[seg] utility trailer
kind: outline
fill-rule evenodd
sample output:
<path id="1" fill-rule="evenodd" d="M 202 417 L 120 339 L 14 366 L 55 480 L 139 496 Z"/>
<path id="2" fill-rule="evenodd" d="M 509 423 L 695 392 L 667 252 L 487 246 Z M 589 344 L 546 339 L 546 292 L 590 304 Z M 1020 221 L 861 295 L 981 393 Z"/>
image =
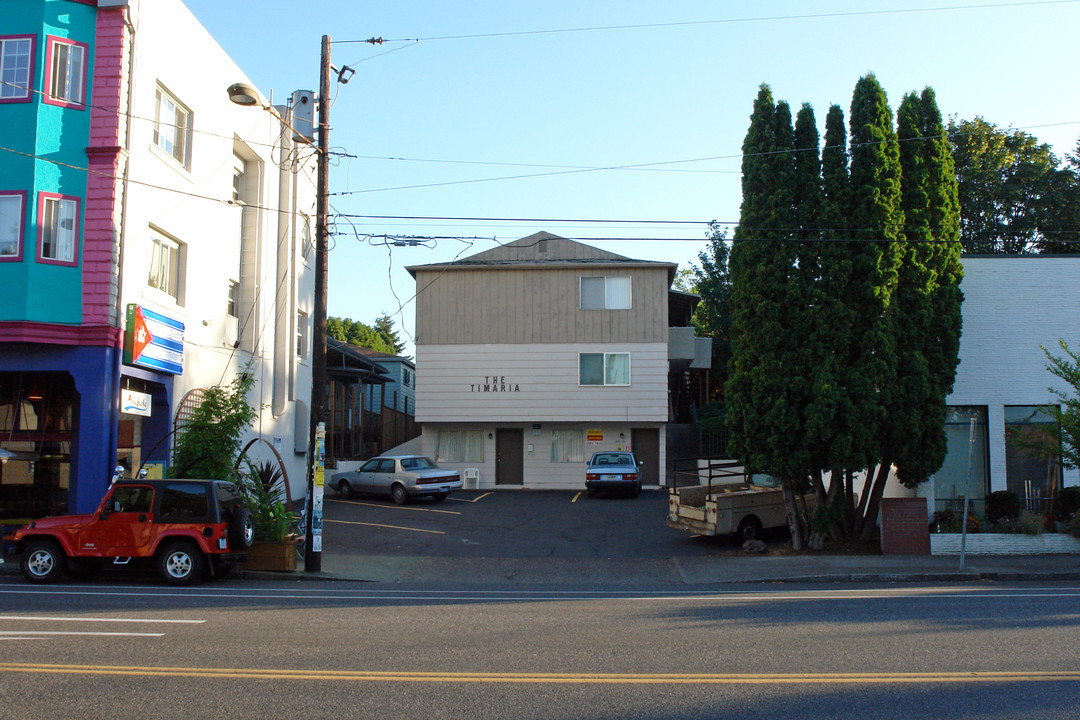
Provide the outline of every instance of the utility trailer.
<path id="1" fill-rule="evenodd" d="M 692 473 L 696 481 L 706 480 L 704 484 L 669 488 L 669 497 L 667 523 L 670 527 L 706 536 L 734 534 L 745 540 L 756 539 L 763 529 L 787 526 L 787 516 L 783 493 L 779 480 L 768 475 L 746 473 L 737 461 L 701 461 Z M 687 475 L 687 471 L 676 474 L 676 478 Z"/>

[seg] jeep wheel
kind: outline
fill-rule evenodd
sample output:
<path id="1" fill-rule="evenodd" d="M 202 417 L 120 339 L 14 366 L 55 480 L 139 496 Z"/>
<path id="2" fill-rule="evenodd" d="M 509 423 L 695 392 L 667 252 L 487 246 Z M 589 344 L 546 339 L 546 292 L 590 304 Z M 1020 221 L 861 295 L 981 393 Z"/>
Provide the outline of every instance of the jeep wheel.
<path id="1" fill-rule="evenodd" d="M 164 581 L 172 585 L 190 585 L 201 577 L 203 568 L 203 558 L 200 551 L 187 542 L 174 542 L 167 545 L 158 553 L 157 564 L 160 575 Z"/>
<path id="2" fill-rule="evenodd" d="M 66 566 L 66 556 L 58 544 L 51 540 L 42 539 L 32 541 L 27 544 L 22 555 L 21 564 L 22 573 L 28 581 L 36 583 L 48 583 L 55 582 L 64 573 Z"/>
<path id="3" fill-rule="evenodd" d="M 398 505 L 404 505 L 408 503 L 409 499 L 408 493 L 404 486 L 400 484 L 394 484 L 391 490 L 391 495 L 394 503 Z"/>
<path id="4" fill-rule="evenodd" d="M 232 512 L 229 527 L 229 534 L 230 546 L 235 550 L 246 550 L 250 548 L 254 540 L 254 521 L 252 512 L 247 507 L 237 507 Z"/>

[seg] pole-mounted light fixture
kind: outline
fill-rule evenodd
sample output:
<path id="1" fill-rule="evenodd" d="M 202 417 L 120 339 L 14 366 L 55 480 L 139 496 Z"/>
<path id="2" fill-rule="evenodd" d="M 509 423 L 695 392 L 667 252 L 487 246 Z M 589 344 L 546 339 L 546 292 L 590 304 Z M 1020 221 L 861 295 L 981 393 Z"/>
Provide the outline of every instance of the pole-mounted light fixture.
<path id="1" fill-rule="evenodd" d="M 228 94 L 231 101 L 236 104 L 245 106 L 262 105 L 260 96 L 257 90 L 245 83 L 236 83 L 228 87 Z"/>

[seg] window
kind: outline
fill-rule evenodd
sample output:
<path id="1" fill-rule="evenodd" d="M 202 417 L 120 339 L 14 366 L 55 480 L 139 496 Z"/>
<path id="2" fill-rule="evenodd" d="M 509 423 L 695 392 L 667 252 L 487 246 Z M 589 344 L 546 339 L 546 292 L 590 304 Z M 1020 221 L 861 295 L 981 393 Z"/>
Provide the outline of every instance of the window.
<path id="1" fill-rule="evenodd" d="M 159 234 L 152 234 L 151 239 L 151 250 L 150 265 L 147 282 L 149 286 L 170 296 L 179 303 L 182 301 L 181 290 L 183 279 L 184 248 L 182 244 L 172 239 Z"/>
<path id="2" fill-rule="evenodd" d="M 963 497 L 973 501 L 980 512 L 989 486 L 988 459 L 989 454 L 988 433 L 988 415 L 986 406 L 949 406 L 945 421 L 946 455 L 941 468 L 933 474 L 935 510 L 939 511 L 949 509 L 959 513 L 963 513 Z M 974 416 L 975 422 L 973 447 L 972 443 L 971 421 Z"/>
<path id="3" fill-rule="evenodd" d="M 163 490 L 160 506 L 160 519 L 164 521 L 196 521 L 208 517 L 210 513 L 209 496 L 205 485 L 193 483 L 169 483 Z"/>
<path id="4" fill-rule="evenodd" d="M 190 148 L 192 132 L 192 112 L 159 86 L 156 92 L 155 121 L 153 137 L 154 144 L 186 169 L 190 167 Z"/>
<path id="5" fill-rule="evenodd" d="M 112 512 L 137 513 L 146 513 L 151 511 L 153 498 L 153 488 L 143 486 L 120 486 L 115 489 L 111 497 L 111 502 L 109 508 Z"/>
<path id="6" fill-rule="evenodd" d="M 309 260 L 313 247 L 312 236 L 311 217 L 301 211 L 299 215 L 301 246 L 301 258 L 305 263 Z"/>
<path id="7" fill-rule="evenodd" d="M 582 277 L 580 290 L 581 310 L 625 310 L 631 308 L 631 279 L 627 277 Z"/>
<path id="8" fill-rule="evenodd" d="M 552 453 L 551 458 L 552 462 L 571 463 L 585 462 L 584 447 L 585 434 L 583 430 L 552 430 Z"/>
<path id="9" fill-rule="evenodd" d="M 1032 444 L 1041 444 L 1056 435 L 1059 429 L 1054 418 L 1043 406 L 1005 406 L 1004 410 L 1005 434 L 1006 488 L 1019 496 L 1026 509 L 1038 514 L 1050 513 L 1055 496 L 1062 486 L 1062 467 L 1060 454 L 1044 457 L 1029 449 Z"/>
<path id="10" fill-rule="evenodd" d="M 25 193 L 18 191 L 14 192 L 0 192 L 0 260 L 22 260 L 23 221 L 25 197 Z"/>
<path id="11" fill-rule="evenodd" d="M 78 232 L 79 199 L 50 193 L 40 193 L 38 223 L 40 232 L 39 241 L 39 260 L 47 263 L 73 265 L 77 263 L 76 255 Z"/>
<path id="12" fill-rule="evenodd" d="M 308 343 L 308 314 L 302 311 L 297 311 L 297 318 L 296 343 L 296 354 L 298 359 L 304 359 L 307 355 L 306 350 Z"/>
<path id="13" fill-rule="evenodd" d="M 227 314 L 234 318 L 239 318 L 239 291 L 240 287 L 238 282 L 230 280 L 227 307 Z"/>
<path id="14" fill-rule="evenodd" d="M 33 72 L 34 44 L 35 40 L 33 36 L 0 37 L 0 102 L 25 102 L 31 99 L 30 85 Z"/>
<path id="15" fill-rule="evenodd" d="M 403 385 L 407 387 L 411 385 L 411 373 L 409 369 L 405 368 L 403 371 Z"/>
<path id="16" fill-rule="evenodd" d="M 580 353 L 579 358 L 579 385 L 598 386 L 602 385 L 613 386 L 625 386 L 630 384 L 630 353 Z"/>
<path id="17" fill-rule="evenodd" d="M 69 107 L 84 108 L 87 70 L 87 45 L 66 39 L 49 36 L 48 41 L 46 62 L 49 69 L 49 87 L 45 99 L 45 103 Z"/>
<path id="18" fill-rule="evenodd" d="M 438 448 L 436 462 L 455 463 L 480 463 L 484 461 L 484 443 L 483 432 L 476 430 L 466 430 L 464 431 L 439 431 L 438 436 Z"/>

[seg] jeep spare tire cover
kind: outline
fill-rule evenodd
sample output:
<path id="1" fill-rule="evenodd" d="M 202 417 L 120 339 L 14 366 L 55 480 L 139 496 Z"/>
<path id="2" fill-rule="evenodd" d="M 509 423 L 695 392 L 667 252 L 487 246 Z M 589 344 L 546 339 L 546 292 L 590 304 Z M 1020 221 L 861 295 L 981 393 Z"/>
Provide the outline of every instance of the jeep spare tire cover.
<path id="1" fill-rule="evenodd" d="M 250 509 L 243 507 L 236 507 L 232 512 L 229 527 L 229 538 L 231 547 L 236 550 L 246 550 L 250 548 L 254 539 L 254 520 Z"/>

